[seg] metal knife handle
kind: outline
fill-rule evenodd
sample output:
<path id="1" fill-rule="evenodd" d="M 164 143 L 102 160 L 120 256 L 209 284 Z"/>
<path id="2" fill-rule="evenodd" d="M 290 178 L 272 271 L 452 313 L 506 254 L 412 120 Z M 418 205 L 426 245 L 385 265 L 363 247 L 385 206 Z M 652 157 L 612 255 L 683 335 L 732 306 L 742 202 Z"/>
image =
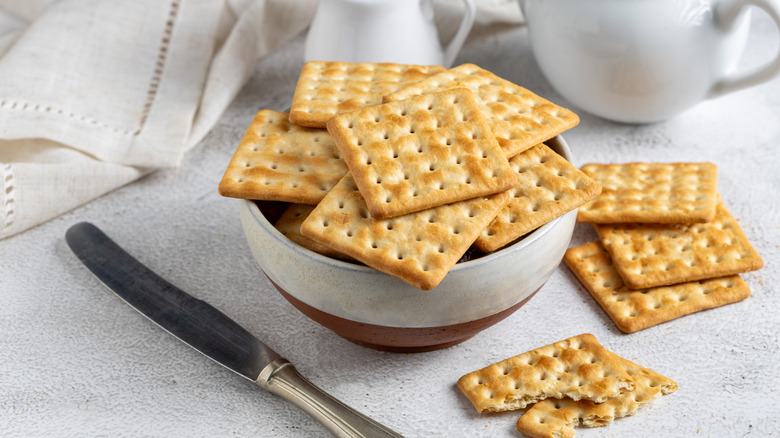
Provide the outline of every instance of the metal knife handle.
<path id="1" fill-rule="evenodd" d="M 289 401 L 306 412 L 337 437 L 352 438 L 398 438 L 403 436 L 378 423 L 336 399 L 319 388 L 303 377 L 287 359 L 277 359 L 264 368 L 256 381 L 260 387 Z"/>

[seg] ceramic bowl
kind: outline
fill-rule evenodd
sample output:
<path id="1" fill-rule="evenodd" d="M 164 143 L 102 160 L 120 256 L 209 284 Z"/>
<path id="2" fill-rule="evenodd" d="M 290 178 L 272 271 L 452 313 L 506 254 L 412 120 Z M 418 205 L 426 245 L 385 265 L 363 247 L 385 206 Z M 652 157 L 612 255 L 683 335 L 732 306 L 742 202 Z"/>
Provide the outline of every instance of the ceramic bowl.
<path id="1" fill-rule="evenodd" d="M 572 235 L 576 220 L 576 210 L 557 218 L 502 249 L 475 259 L 458 263 L 434 290 L 422 291 L 396 278 L 362 265 L 325 257 L 299 246 L 279 233 L 268 219 L 267 204 L 242 199 L 240 203 L 240 217 L 249 246 L 264 273 L 285 299 L 308 317 L 352 342 L 377 349 L 401 352 L 418 352 L 447 347 L 463 341 L 512 314 L 536 294 L 559 265 Z M 558 136 L 546 143 L 554 150 L 571 162 L 570 150 L 562 137 Z"/>

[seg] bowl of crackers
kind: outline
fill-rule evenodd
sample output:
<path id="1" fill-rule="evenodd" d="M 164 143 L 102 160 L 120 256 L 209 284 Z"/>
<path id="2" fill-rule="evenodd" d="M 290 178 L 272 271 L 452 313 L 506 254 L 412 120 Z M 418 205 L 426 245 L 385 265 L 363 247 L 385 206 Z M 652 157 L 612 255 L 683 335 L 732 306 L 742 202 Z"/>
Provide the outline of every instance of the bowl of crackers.
<path id="1" fill-rule="evenodd" d="M 218 187 L 221 195 L 240 199 L 240 218 L 250 249 L 264 274 L 284 298 L 305 315 L 354 343 L 378 349 L 402 352 L 428 351 L 460 343 L 512 314 L 538 292 L 563 259 L 576 223 L 577 208 L 599 194 L 601 186 L 571 164 L 572 155 L 561 133 L 579 123 L 577 115 L 475 65 L 466 64 L 447 70 L 438 66 L 310 61 L 304 65 L 289 112 L 259 111 L 241 141 Z"/>

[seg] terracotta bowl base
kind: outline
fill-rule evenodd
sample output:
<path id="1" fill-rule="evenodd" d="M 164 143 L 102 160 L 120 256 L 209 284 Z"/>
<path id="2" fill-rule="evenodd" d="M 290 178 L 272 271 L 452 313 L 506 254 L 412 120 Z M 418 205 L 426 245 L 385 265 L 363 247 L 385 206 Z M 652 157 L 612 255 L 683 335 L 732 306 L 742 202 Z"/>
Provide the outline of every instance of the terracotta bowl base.
<path id="1" fill-rule="evenodd" d="M 358 345 L 378 350 L 402 353 L 413 353 L 431 351 L 449 347 L 467 340 L 486 328 L 495 324 L 509 316 L 530 300 L 537 293 L 541 287 L 520 302 L 498 313 L 472 321 L 446 326 L 414 328 L 383 326 L 353 321 L 332 315 L 312 307 L 292 296 L 268 278 L 285 299 L 301 312 L 316 322 L 333 331 L 342 337 Z"/>

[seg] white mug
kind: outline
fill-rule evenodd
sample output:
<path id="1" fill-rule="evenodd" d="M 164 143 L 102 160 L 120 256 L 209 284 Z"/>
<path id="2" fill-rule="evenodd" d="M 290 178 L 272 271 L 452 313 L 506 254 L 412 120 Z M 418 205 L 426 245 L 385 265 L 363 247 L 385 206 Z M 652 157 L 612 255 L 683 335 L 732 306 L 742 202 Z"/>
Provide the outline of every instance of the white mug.
<path id="1" fill-rule="evenodd" d="M 693 106 L 702 100 L 712 98 L 769 80 L 780 72 L 780 50 L 773 60 L 752 72 L 735 71 L 746 42 L 750 26 L 750 5 L 764 9 L 780 30 L 780 14 L 775 6 L 768 0 L 525 0 L 523 7 L 533 52 L 540 68 L 553 87 L 574 105 L 597 116 L 616 121 L 634 123 L 647 123 L 665 120 Z"/>
<path id="2" fill-rule="evenodd" d="M 473 24 L 475 16 L 474 0 L 462 0 L 465 6 L 463 18 L 455 35 L 445 48 L 441 46 L 433 19 L 433 8 L 430 0 L 320 0 L 315 16 L 308 32 L 304 54 L 305 60 L 360 62 L 389 62 L 409 64 L 451 66 Z"/>

